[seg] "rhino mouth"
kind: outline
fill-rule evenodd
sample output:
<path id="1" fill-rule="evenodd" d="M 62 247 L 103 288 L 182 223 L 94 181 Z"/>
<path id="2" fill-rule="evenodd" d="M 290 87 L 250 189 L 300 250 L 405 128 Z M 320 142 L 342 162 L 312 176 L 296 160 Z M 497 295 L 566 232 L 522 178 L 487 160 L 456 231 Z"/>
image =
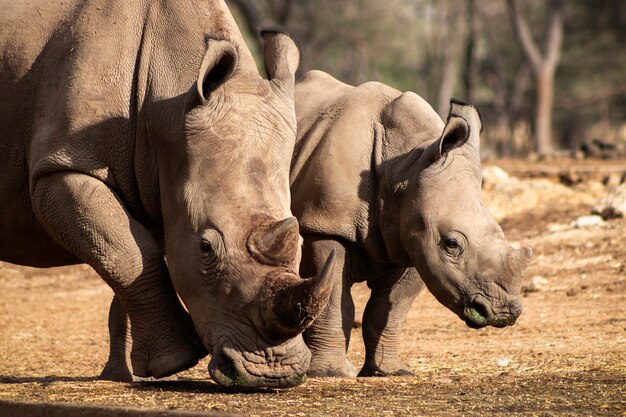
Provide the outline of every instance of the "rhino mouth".
<path id="1" fill-rule="evenodd" d="M 505 306 L 497 307 L 487 303 L 484 297 L 477 298 L 464 308 L 461 318 L 465 321 L 466 325 L 471 328 L 477 329 L 489 326 L 500 328 L 513 325 L 521 313 L 521 307 L 518 300 L 511 300 L 509 304 Z"/>
<path id="2" fill-rule="evenodd" d="M 222 386 L 249 388 L 288 388 L 304 383 L 310 362 L 310 352 L 301 339 L 302 345 L 296 350 L 296 346 L 287 346 L 279 345 L 253 351 L 237 349 L 232 346 L 224 346 L 214 349 L 208 369 L 212 379 Z"/>
<path id="3" fill-rule="evenodd" d="M 487 326 L 488 319 L 487 313 L 482 305 L 474 303 L 464 309 L 462 319 L 466 322 L 467 326 L 476 329 L 481 328 Z"/>

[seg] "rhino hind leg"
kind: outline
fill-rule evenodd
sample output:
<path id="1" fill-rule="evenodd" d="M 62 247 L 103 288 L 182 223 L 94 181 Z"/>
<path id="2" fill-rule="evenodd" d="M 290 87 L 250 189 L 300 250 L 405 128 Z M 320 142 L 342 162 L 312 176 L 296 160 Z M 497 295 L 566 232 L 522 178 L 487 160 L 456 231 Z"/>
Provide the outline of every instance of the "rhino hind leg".
<path id="1" fill-rule="evenodd" d="M 385 376 L 402 376 L 413 375 L 408 366 L 404 364 L 399 355 L 399 350 L 402 327 L 412 303 L 416 296 L 425 286 L 414 267 L 408 269 L 395 271 L 386 276 L 367 282 L 372 291 L 363 316 L 363 335 L 366 351 L 366 357 L 365 362 L 358 376 L 362 377 Z"/>
<path id="2" fill-rule="evenodd" d="M 60 172 L 41 177 L 34 187 L 32 197 L 34 212 L 47 233 L 81 260 L 89 264 L 112 288 L 128 315 L 131 325 L 132 344 L 131 361 L 134 374 L 141 377 L 163 377 L 193 366 L 206 352 L 195 331 L 189 315 L 180 304 L 169 277 L 165 263 L 151 234 L 128 213 L 119 197 L 106 185 L 93 177 L 75 172 Z M 121 372 L 115 377 L 126 378 Z"/>
<path id="3" fill-rule="evenodd" d="M 346 258 L 347 252 L 344 246 L 338 242 L 309 235 L 304 235 L 303 257 L 301 267 L 301 275 L 306 276 L 315 276 L 332 250 L 336 251 L 334 286 L 327 306 L 322 313 L 305 333 L 305 340 L 311 352 L 311 363 L 308 375 L 312 377 L 355 377 L 357 373 L 356 367 L 347 359 L 346 353 L 350 338 L 354 316 L 354 305 L 350 293 L 349 270 L 349 263 Z"/>

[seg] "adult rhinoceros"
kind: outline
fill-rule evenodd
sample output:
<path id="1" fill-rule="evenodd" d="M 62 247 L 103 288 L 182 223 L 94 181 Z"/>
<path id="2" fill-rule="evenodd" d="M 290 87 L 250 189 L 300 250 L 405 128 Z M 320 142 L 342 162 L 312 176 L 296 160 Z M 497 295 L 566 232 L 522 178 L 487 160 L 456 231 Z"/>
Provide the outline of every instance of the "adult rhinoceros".
<path id="1" fill-rule="evenodd" d="M 367 83 L 357 87 L 349 86 L 320 71 L 311 71 L 296 86 L 296 111 L 298 122 L 298 136 L 291 171 L 292 209 L 299 220 L 304 239 L 301 273 L 320 270 L 327 254 L 334 250 L 337 254 L 335 286 L 326 310 L 307 331 L 306 340 L 312 352 L 311 374 L 351 376 L 357 372 L 344 356 L 355 314 L 349 288 L 354 281 L 366 281 L 372 292 L 363 316 L 363 335 L 367 354 L 360 376 L 399 374 L 409 372 L 398 356 L 401 326 L 415 297 L 425 284 L 438 300 L 472 327 L 512 325 L 521 312 L 519 295 L 524 268 L 532 252 L 529 248 L 514 250 L 506 240 L 501 229 L 484 204 L 481 194 L 481 174 L 479 152 L 480 115 L 473 106 L 453 101 L 445 124 L 423 99 L 411 92 L 402 93 L 381 83 Z"/>
<path id="2" fill-rule="evenodd" d="M 192 366 L 209 350 L 212 354 L 209 372 L 221 385 L 291 386 L 302 382 L 311 358 L 300 334 L 325 301 L 328 274 L 311 280 L 300 279 L 296 272 L 299 259 L 299 234 L 297 221 L 291 217 L 288 174 L 295 137 L 295 115 L 293 105 L 294 74 L 299 60 L 298 48 L 288 35 L 266 31 L 265 64 L 269 80 L 262 79 L 227 8 L 221 0 L 132 1 L 68 0 L 63 2 L 2 0 L 0 23 L 0 167 L 0 260 L 40 267 L 86 262 L 111 286 L 130 320 L 133 340 L 132 365 L 135 375 L 162 377 Z M 124 370 L 109 366 L 110 377 L 124 377 Z M 188 308 L 194 323 L 178 301 L 177 291 Z"/>

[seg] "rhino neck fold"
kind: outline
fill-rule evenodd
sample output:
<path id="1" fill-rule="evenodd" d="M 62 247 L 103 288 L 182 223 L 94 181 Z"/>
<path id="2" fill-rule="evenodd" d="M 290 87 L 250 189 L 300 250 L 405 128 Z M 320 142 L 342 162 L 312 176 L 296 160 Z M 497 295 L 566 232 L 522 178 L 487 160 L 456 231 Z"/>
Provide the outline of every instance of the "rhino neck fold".
<path id="1" fill-rule="evenodd" d="M 381 230 L 390 260 L 409 267 L 412 263 L 401 242 L 399 226 L 401 203 L 411 204 L 405 199 L 413 199 L 418 196 L 407 192 L 415 188 L 421 172 L 424 167 L 421 158 L 429 145 L 438 140 L 444 127 L 443 121 L 423 99 L 413 92 L 405 92 L 396 97 L 386 105 L 381 115 L 382 134 L 377 135 L 378 143 L 375 147 L 377 172 L 379 187 L 379 203 Z M 419 213 L 411 213 L 411 216 L 419 216 Z"/>
<path id="2" fill-rule="evenodd" d="M 402 192 L 410 180 L 408 175 L 425 149 L 417 148 L 407 151 L 397 146 L 390 146 L 388 137 L 381 124 L 376 130 L 374 141 L 373 157 L 375 170 L 373 169 L 378 189 L 378 211 L 381 235 L 386 251 L 386 257 L 393 262 L 405 266 L 412 266 L 409 256 L 401 244 L 399 229 L 399 203 L 402 196 Z"/>
<path id="3" fill-rule="evenodd" d="M 148 217 L 154 225 L 162 225 L 158 173 L 158 167 L 155 144 L 149 129 L 149 107 L 153 104 L 150 96 L 148 79 L 151 63 L 153 43 L 150 20 L 153 14 L 153 7 L 148 5 L 144 18 L 141 38 L 135 64 L 135 71 L 133 77 L 133 84 L 134 94 L 131 103 L 131 118 L 134 122 L 135 138 L 135 176 L 140 197 Z"/>

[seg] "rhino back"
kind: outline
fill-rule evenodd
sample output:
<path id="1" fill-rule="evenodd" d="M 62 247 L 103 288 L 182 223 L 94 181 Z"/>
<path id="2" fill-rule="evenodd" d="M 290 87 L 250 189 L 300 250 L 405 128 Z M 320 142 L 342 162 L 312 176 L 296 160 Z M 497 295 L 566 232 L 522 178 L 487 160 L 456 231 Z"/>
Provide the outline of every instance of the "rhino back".
<path id="1" fill-rule="evenodd" d="M 319 71 L 315 71 L 304 78 L 296 87 L 296 110 L 298 121 L 298 134 L 291 172 L 292 209 L 299 221 L 304 233 L 314 233 L 340 237 L 349 241 L 361 243 L 371 239 L 378 240 L 378 217 L 377 197 L 378 189 L 375 173 L 375 145 L 377 137 L 382 133 L 381 112 L 387 104 L 400 94 L 397 90 L 379 83 L 373 82 L 354 87 L 346 85 Z"/>

